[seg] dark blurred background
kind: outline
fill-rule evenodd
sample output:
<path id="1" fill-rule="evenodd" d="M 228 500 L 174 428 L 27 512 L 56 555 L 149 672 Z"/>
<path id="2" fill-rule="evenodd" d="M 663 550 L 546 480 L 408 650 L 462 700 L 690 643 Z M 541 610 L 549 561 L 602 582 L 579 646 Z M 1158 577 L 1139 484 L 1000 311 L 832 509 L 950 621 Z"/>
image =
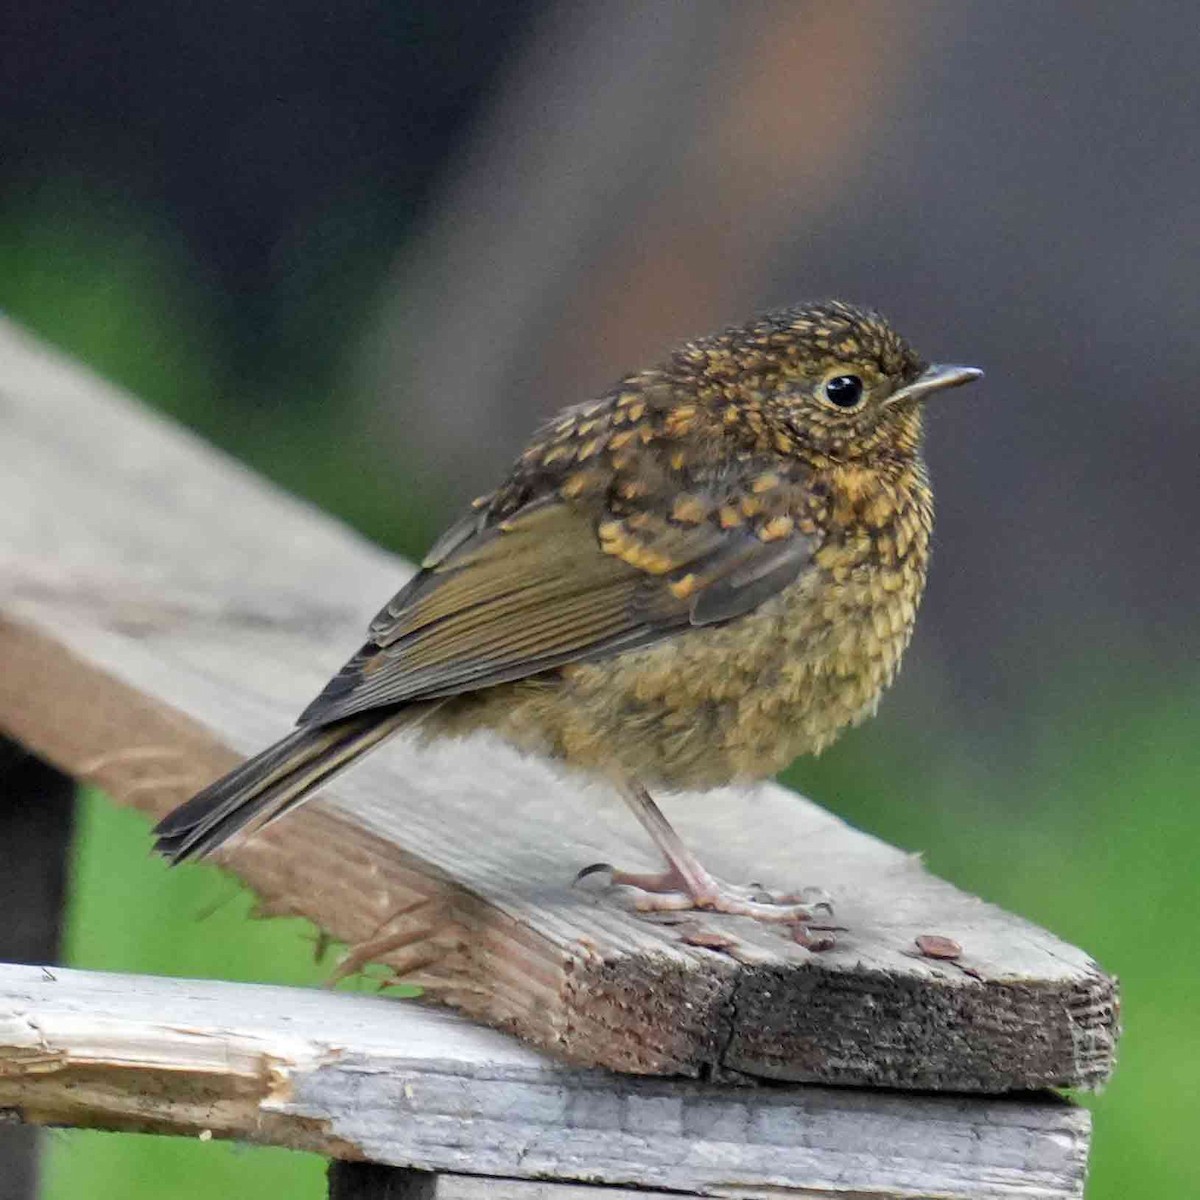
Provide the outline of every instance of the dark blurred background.
<path id="1" fill-rule="evenodd" d="M 983 365 L 988 380 L 934 411 L 928 452 L 939 496 L 938 556 L 908 666 L 877 720 L 787 779 L 861 826 L 926 853 L 932 868 L 1083 945 L 1125 980 L 1127 1030 L 1120 1072 L 1097 1110 L 1092 1198 L 1188 1194 L 1194 1185 L 1192 1127 L 1200 1104 L 1199 957 L 1190 923 L 1200 905 L 1197 592 L 1200 278 L 1200 17 L 1192 3 L 794 0 L 447 0 L 88 5 L 3 2 L 0 15 L 0 307 L 264 472 L 395 548 L 415 555 L 464 499 L 489 486 L 539 418 L 695 335 L 774 305 L 833 295 L 882 308 L 927 356 Z M 302 931 L 247 922 L 245 901 L 203 868 L 170 876 L 146 860 L 143 826 L 88 796 L 81 809 L 65 957 L 84 966 L 293 980 L 314 977 Z M 319 1196 L 319 1164 L 306 1157 L 76 1132 L 54 1135 L 44 1165 L 43 1195 L 210 1197 L 264 1187 Z"/>

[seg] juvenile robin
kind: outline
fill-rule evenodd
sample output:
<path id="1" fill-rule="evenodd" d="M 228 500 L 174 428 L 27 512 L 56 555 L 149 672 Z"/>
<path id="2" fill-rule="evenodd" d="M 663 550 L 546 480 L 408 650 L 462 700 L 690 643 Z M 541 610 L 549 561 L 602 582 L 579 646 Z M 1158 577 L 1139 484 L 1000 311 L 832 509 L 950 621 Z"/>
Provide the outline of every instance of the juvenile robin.
<path id="1" fill-rule="evenodd" d="M 659 366 L 630 375 L 596 401 L 566 409 L 541 429 L 503 480 L 435 543 L 418 572 L 374 618 L 366 642 L 300 716 L 297 729 L 178 807 L 156 827 L 157 848 L 173 862 L 205 856 L 242 830 L 257 829 L 300 805 L 334 774 L 405 727 L 431 738 L 490 728 L 514 744 L 615 784 L 664 856 L 667 869 L 653 876 L 613 872 L 614 882 L 638 888 L 640 908 L 698 908 L 794 923 L 810 917 L 811 906 L 768 899 L 714 879 L 682 843 L 646 789 L 703 789 L 770 776 L 801 754 L 814 753 L 872 713 L 900 664 L 926 580 L 934 503 L 921 453 L 923 406 L 928 397 L 980 377 L 973 367 L 927 365 L 879 314 L 834 301 L 787 309 L 680 347 Z"/>

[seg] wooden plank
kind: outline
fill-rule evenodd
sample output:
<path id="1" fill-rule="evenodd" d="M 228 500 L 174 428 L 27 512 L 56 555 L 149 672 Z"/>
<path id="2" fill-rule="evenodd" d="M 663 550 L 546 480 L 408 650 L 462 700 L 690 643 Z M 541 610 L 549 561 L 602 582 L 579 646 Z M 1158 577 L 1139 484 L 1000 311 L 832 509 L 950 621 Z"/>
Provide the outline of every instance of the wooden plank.
<path id="1" fill-rule="evenodd" d="M 0 915 L 0 961 L 32 963 L 57 961 L 61 936 L 68 861 L 74 817 L 74 782 L 11 742 L 0 738 Z M 0 1200 L 31 1200 L 38 1195 L 41 1132 L 0 1121 Z"/>
<path id="2" fill-rule="evenodd" d="M 1089 1114 L 1052 1096 L 1016 1099 L 919 1096 L 810 1086 L 760 1088 L 638 1078 L 567 1066 L 526 1045 L 448 1013 L 406 1001 L 286 988 L 0 966 L 0 1108 L 14 1108 L 30 1121 L 236 1138 L 315 1150 L 338 1157 L 439 1172 L 638 1186 L 722 1196 L 785 1195 L 999 1199 L 1081 1197 L 1088 1144 Z"/>
<path id="3" fill-rule="evenodd" d="M 576 869 L 598 860 L 651 869 L 653 854 L 617 799 L 482 737 L 423 748 L 400 740 L 348 773 L 317 802 L 228 852 L 223 861 L 261 894 L 266 911 L 306 915 L 366 958 L 415 975 L 431 995 L 581 1063 L 652 1074 L 737 1074 L 778 1079 L 982 1092 L 1055 1085 L 1096 1086 L 1111 1070 L 1116 1032 L 1116 986 L 1085 953 L 928 875 L 917 858 L 852 829 L 814 805 L 775 785 L 666 799 L 664 806 L 682 833 L 720 875 L 778 886 L 817 885 L 831 893 L 843 932 L 836 950 L 813 956 L 776 931 L 737 921 L 738 957 L 684 944 L 677 929 L 629 915 L 611 900 L 569 886 Z M 274 488 L 11 328 L 0 331 L 0 656 L 0 727 L 64 770 L 157 817 L 231 763 L 278 736 L 360 639 L 366 620 L 411 568 Z M 913 941 L 921 934 L 945 934 L 964 948 L 957 963 L 921 958 Z"/>

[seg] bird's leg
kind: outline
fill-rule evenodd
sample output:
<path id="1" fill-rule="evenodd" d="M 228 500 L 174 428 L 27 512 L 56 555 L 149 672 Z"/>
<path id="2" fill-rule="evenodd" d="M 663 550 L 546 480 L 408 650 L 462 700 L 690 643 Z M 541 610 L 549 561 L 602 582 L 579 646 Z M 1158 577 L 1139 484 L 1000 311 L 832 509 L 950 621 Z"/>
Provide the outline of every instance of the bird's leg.
<path id="1" fill-rule="evenodd" d="M 636 901 L 640 911 L 673 911 L 701 909 L 774 922 L 807 921 L 829 908 L 827 903 L 777 903 L 753 898 L 748 889 L 739 889 L 715 879 L 682 841 L 643 786 L 631 781 L 620 790 L 627 803 L 667 860 L 668 870 L 655 876 L 612 870 L 612 883 L 631 887 L 643 893 Z"/>

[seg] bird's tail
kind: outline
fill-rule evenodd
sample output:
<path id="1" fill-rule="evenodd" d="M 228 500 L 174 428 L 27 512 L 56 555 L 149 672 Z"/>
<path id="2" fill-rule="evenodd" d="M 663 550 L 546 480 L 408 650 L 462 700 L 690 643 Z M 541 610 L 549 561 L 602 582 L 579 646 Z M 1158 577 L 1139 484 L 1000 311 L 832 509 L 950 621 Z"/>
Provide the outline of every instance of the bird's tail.
<path id="1" fill-rule="evenodd" d="M 332 776 L 402 728 L 416 723 L 428 712 L 428 705 L 410 705 L 391 713 L 376 711 L 320 726 L 302 726 L 218 780 L 169 813 L 155 828 L 155 849 L 173 863 L 206 856 L 248 826 L 258 830 L 301 804 Z"/>

